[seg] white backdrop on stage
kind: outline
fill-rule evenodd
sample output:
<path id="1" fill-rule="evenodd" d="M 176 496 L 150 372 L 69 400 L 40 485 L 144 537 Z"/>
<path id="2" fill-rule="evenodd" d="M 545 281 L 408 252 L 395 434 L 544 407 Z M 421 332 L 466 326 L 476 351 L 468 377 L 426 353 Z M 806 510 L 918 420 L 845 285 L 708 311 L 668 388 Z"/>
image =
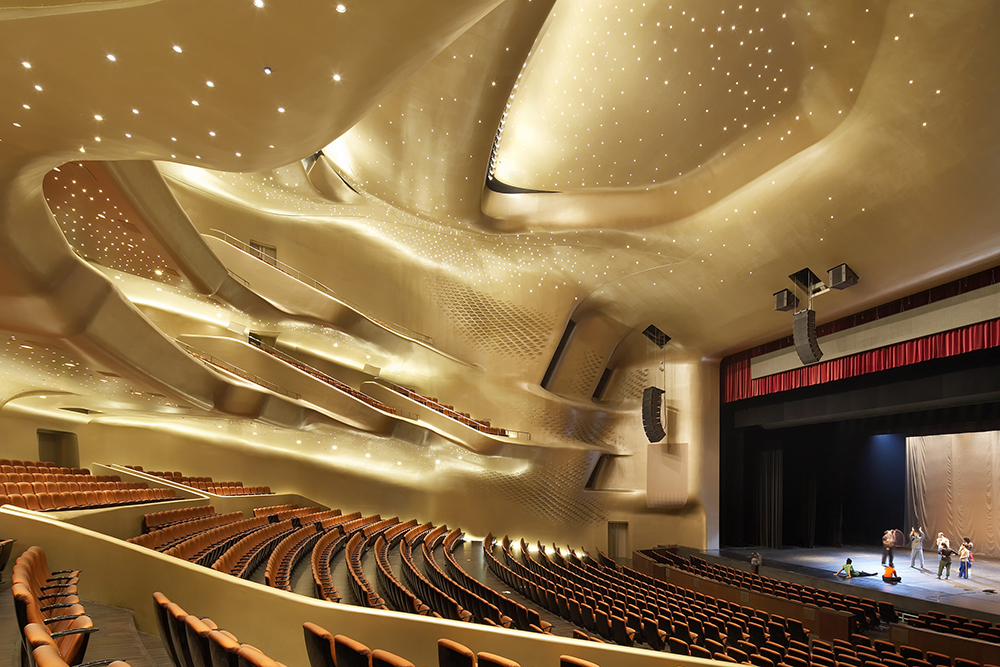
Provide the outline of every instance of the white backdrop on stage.
<path id="1" fill-rule="evenodd" d="M 934 549 L 937 532 L 943 532 L 950 539 L 952 548 L 957 549 L 963 536 L 974 541 L 974 554 L 1000 556 L 1000 432 L 994 431 L 907 438 L 907 533 L 910 526 L 923 526 L 927 537 L 925 548 Z"/>

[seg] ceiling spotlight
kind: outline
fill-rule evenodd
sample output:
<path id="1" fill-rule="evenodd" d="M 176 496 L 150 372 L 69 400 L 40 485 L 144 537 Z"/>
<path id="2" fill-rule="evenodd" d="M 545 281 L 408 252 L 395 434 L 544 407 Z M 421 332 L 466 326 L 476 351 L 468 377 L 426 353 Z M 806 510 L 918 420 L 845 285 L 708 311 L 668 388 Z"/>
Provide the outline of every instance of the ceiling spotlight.
<path id="1" fill-rule="evenodd" d="M 108 60 L 114 62 L 116 61 L 116 57 L 112 54 L 107 54 L 107 56 L 106 56 Z"/>
<path id="2" fill-rule="evenodd" d="M 333 80 L 335 81 L 339 81 L 341 80 L 341 76 L 338 74 L 334 74 L 333 76 Z"/>
<path id="3" fill-rule="evenodd" d="M 271 74 L 272 72 L 272 68 L 268 66 L 264 66 L 263 70 L 265 74 Z"/>
<path id="4" fill-rule="evenodd" d="M 30 69 L 32 66 L 29 62 L 25 61 L 22 61 L 22 65 L 26 68 Z"/>
<path id="5" fill-rule="evenodd" d="M 343 13 L 346 12 L 346 6 L 343 4 L 338 4 L 336 7 L 336 11 L 339 13 Z"/>
<path id="6" fill-rule="evenodd" d="M 263 8 L 264 4 L 263 0 L 254 0 L 254 5 L 259 8 Z"/>
<path id="7" fill-rule="evenodd" d="M 175 45 L 172 47 L 175 52 L 180 53 L 183 51 L 181 47 L 177 45 Z"/>

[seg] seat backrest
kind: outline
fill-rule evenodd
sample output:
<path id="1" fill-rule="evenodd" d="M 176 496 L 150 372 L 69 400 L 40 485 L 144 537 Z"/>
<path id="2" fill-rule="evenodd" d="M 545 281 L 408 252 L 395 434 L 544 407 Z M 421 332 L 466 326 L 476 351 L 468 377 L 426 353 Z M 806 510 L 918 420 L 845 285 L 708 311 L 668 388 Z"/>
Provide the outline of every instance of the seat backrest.
<path id="1" fill-rule="evenodd" d="M 372 651 L 371 662 L 371 667 L 415 667 L 413 663 L 392 653 L 379 649 Z"/>
<path id="2" fill-rule="evenodd" d="M 600 667 L 594 663 L 576 657 L 565 655 L 561 655 L 559 659 L 560 661 L 560 667 Z"/>
<path id="3" fill-rule="evenodd" d="M 322 627 L 310 622 L 305 622 L 303 628 L 306 648 L 311 667 L 336 667 L 334 660 L 334 639 L 332 633 Z"/>
<path id="4" fill-rule="evenodd" d="M 519 663 L 501 656 L 486 652 L 480 652 L 478 655 L 478 663 L 479 667 L 520 667 Z"/>
<path id="5" fill-rule="evenodd" d="M 439 667 L 475 667 L 476 662 L 475 654 L 467 647 L 457 642 L 444 638 L 438 640 L 438 653 Z"/>
<path id="6" fill-rule="evenodd" d="M 371 662 L 371 650 L 363 644 L 343 635 L 336 635 L 334 638 L 335 654 L 337 667 L 369 667 Z"/>

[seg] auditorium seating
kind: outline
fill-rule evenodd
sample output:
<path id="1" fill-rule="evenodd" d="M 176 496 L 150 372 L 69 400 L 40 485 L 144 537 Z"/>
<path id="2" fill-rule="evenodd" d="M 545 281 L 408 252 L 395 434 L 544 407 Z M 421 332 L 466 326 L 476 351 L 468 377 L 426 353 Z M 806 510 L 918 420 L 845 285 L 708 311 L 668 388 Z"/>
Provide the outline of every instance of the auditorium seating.
<path id="1" fill-rule="evenodd" d="M 60 667 L 64 665 L 78 665 L 84 660 L 91 634 L 97 631 L 80 600 L 77 593 L 80 571 L 74 570 L 50 571 L 44 551 L 40 547 L 32 546 L 18 557 L 13 568 L 11 592 L 21 641 L 23 662 L 40 667 Z M 107 665 L 117 661 L 105 660 L 90 665 Z"/>
<path id="2" fill-rule="evenodd" d="M 461 413 L 456 411 L 453 406 L 445 405 L 436 399 L 427 397 L 400 385 L 381 379 L 382 383 L 393 391 L 430 408 L 435 411 L 478 431 L 491 435 L 503 437 L 511 437 L 512 435 L 509 431 L 491 426 L 490 421 L 473 419 L 468 413 Z"/>
<path id="3" fill-rule="evenodd" d="M 216 481 L 209 477 L 192 477 L 184 475 L 178 471 L 145 471 L 142 466 L 123 466 L 126 468 L 165 479 L 175 484 L 187 486 L 193 489 L 223 496 L 262 495 L 273 494 L 268 486 L 244 486 L 243 481 Z"/>
<path id="4" fill-rule="evenodd" d="M 983 619 L 968 618 L 961 615 L 947 615 L 939 611 L 929 611 L 906 619 L 906 624 L 916 627 L 959 636 L 972 639 L 973 638 L 1000 644 L 1000 623 L 994 625 Z"/>
<path id="5" fill-rule="evenodd" d="M 316 624 L 307 622 L 303 626 L 304 637 L 311 667 L 414 667 L 413 662 L 380 649 L 371 649 L 363 644 L 343 635 L 336 635 Z M 498 655 L 486 652 L 476 653 L 461 643 L 442 637 L 438 642 L 438 667 L 520 667 L 519 663 Z M 563 654 L 559 659 L 561 667 L 600 667 L 594 663 Z"/>
<path id="6" fill-rule="evenodd" d="M 7 504 L 35 511 L 54 511 L 102 508 L 155 502 L 174 499 L 176 495 L 173 489 L 150 489 L 145 482 L 122 482 L 119 476 L 93 476 L 88 469 L 60 467 L 50 462 L 0 459 L 10 463 L 0 463 L 0 505 Z"/>
<path id="7" fill-rule="evenodd" d="M 419 534 L 414 536 L 413 542 L 409 542 L 405 539 L 401 540 L 399 544 L 402 566 L 403 578 L 410 590 L 426 604 L 444 617 L 455 620 L 468 622 L 472 620 L 472 613 L 464 608 L 452 597 L 436 586 L 420 572 L 413 560 L 412 552 L 417 544 L 422 544 L 424 540 L 434 541 L 437 537 L 442 536 L 447 532 L 447 526 L 440 526 L 424 534 Z"/>
<path id="8" fill-rule="evenodd" d="M 265 343 L 254 337 L 250 337 L 249 342 L 267 353 L 304 372 L 337 390 L 379 410 L 394 415 L 398 413 L 395 409 L 360 391 L 355 389 L 342 381 L 318 370 L 293 357 Z"/>
<path id="9" fill-rule="evenodd" d="M 176 667 L 285 667 L 280 663 L 272 660 L 254 647 L 240 642 L 233 634 L 221 629 L 210 619 L 189 615 L 178 605 L 159 592 L 154 592 L 153 597 L 155 614 L 162 642 Z"/>
<path id="10" fill-rule="evenodd" d="M 757 592 L 798 602 L 836 610 L 852 614 L 861 629 L 877 628 L 883 623 L 893 622 L 897 616 L 892 604 L 887 602 L 878 603 L 870 599 L 753 574 L 745 571 L 719 564 L 712 564 L 696 556 L 685 558 L 665 549 L 650 549 L 638 552 L 658 562 L 722 583 Z"/>

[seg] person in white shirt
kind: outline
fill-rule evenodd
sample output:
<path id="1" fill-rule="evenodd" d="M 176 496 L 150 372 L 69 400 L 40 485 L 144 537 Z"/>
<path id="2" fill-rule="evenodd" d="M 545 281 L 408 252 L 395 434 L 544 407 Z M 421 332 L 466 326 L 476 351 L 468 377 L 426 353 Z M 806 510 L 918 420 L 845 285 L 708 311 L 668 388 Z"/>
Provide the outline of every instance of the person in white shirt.
<path id="1" fill-rule="evenodd" d="M 926 536 L 921 526 L 915 529 L 912 527 L 909 535 L 911 548 L 910 563 L 911 568 L 915 567 L 914 563 L 919 560 L 919 568 L 924 570 L 923 549 L 923 543 Z"/>

